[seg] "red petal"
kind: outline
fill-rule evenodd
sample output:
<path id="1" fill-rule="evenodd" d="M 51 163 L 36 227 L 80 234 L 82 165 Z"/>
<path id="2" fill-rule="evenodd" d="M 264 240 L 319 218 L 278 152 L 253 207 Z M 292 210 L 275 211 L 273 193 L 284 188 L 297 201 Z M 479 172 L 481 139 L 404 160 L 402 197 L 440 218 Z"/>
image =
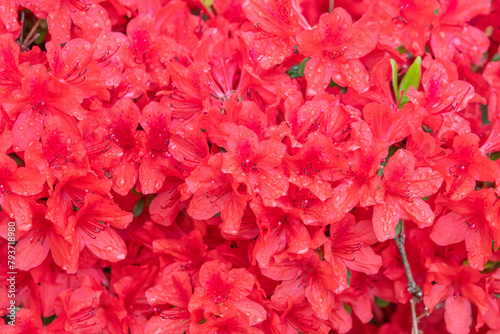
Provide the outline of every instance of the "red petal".
<path id="1" fill-rule="evenodd" d="M 44 261 L 48 254 L 50 247 L 50 236 L 45 238 L 44 243 L 36 240 L 30 241 L 29 237 L 22 238 L 16 245 L 16 264 L 19 269 L 26 271 L 38 266 Z"/>
<path id="2" fill-rule="evenodd" d="M 446 324 L 446 328 L 450 333 L 455 334 L 468 334 L 470 331 L 470 327 L 472 324 L 472 310 L 470 301 L 463 297 L 459 296 L 451 296 L 446 299 L 445 304 L 445 310 L 444 319 Z"/>
<path id="3" fill-rule="evenodd" d="M 160 193 L 153 199 L 149 207 L 149 212 L 153 221 L 161 225 L 165 226 L 169 226 L 173 224 L 183 206 L 180 201 L 180 195 L 177 189 L 177 183 L 174 183 L 171 188 L 171 189 Z M 210 219 L 213 215 L 209 217 Z"/>
<path id="4" fill-rule="evenodd" d="M 117 262 L 125 259 L 127 252 L 127 248 L 125 243 L 112 227 L 109 227 L 104 230 L 101 230 L 96 238 L 91 238 L 85 232 L 80 232 L 80 235 L 84 244 L 98 257 L 101 259 L 110 261 L 111 262 Z"/>
<path id="5" fill-rule="evenodd" d="M 420 198 L 416 198 L 410 201 L 401 199 L 400 198 L 399 203 L 400 207 L 406 212 L 409 218 L 413 221 L 421 228 L 431 226 L 434 221 L 435 215 L 428 203 L 424 201 Z"/>
<path id="6" fill-rule="evenodd" d="M 395 233 L 395 228 L 399 221 L 400 216 L 399 209 L 396 205 L 395 200 L 390 197 L 385 196 L 387 203 L 382 204 L 374 206 L 373 213 L 373 223 L 374 231 L 379 241 L 381 242 L 394 237 Z"/>
<path id="7" fill-rule="evenodd" d="M 153 194 L 157 192 L 162 186 L 166 178 L 166 174 L 159 164 L 160 160 L 150 157 L 143 158 L 139 167 L 139 177 L 141 188 L 143 194 Z"/>
<path id="8" fill-rule="evenodd" d="M 408 188 L 408 192 L 411 198 L 418 197 L 425 197 L 430 196 L 437 193 L 443 181 L 443 178 L 439 172 L 435 171 L 428 167 L 422 167 L 416 169 L 410 178 L 407 179 L 409 183 Z"/>
<path id="9" fill-rule="evenodd" d="M 468 231 L 465 235 L 465 240 L 466 246 L 468 253 L 468 259 L 471 267 L 477 270 L 482 271 L 487 262 L 491 258 L 492 252 L 492 237 L 488 230 L 490 228 L 481 228 L 477 230 L 468 229 Z"/>
<path id="10" fill-rule="evenodd" d="M 369 75 L 367 69 L 359 59 L 352 59 L 344 63 L 345 62 L 340 61 L 333 61 L 331 64 L 331 76 L 335 83 L 342 87 L 347 87 L 355 89 L 359 93 L 363 93 L 367 91 L 370 87 L 369 80 Z"/>
<path id="11" fill-rule="evenodd" d="M 263 39 L 261 33 L 247 32 L 243 32 L 241 35 L 247 46 L 250 59 L 257 62 L 264 70 L 268 70 L 282 63 L 291 55 L 295 52 L 295 48 L 291 45 L 287 44 L 286 40 L 278 37 L 270 37 Z"/>
<path id="12" fill-rule="evenodd" d="M 314 281 L 310 280 L 306 286 L 305 295 L 312 307 L 316 316 L 321 319 L 329 319 L 330 314 L 333 308 L 333 305 L 335 301 L 334 295 L 332 291 L 328 291 L 324 286 L 321 280 Z"/>
<path id="13" fill-rule="evenodd" d="M 376 274 L 382 265 L 382 257 L 376 254 L 371 247 L 366 246 L 362 246 L 359 250 L 354 253 L 353 256 L 356 259 L 353 261 L 346 261 L 345 263 L 348 268 L 356 271 L 365 273 L 369 275 L 373 275 Z"/>
<path id="14" fill-rule="evenodd" d="M 331 70 L 332 62 L 325 58 L 320 55 L 315 55 L 307 62 L 305 68 L 304 73 L 307 83 L 307 96 L 314 96 L 322 91 L 329 85 L 331 78 Z"/>
<path id="15" fill-rule="evenodd" d="M 55 263 L 63 269 L 67 271 L 68 274 L 75 274 L 78 268 L 79 260 L 79 254 L 83 246 L 80 241 L 77 237 L 73 244 L 70 243 L 57 233 L 53 233 L 50 240 L 51 252 L 53 258 Z"/>
<path id="16" fill-rule="evenodd" d="M 250 181 L 251 183 L 252 177 L 255 178 L 255 183 L 258 187 L 258 191 L 261 196 L 271 198 L 278 198 L 282 196 L 286 196 L 288 189 L 289 184 L 287 179 L 282 172 L 275 169 L 271 169 L 267 170 L 259 170 L 251 176 Z"/>
<path id="17" fill-rule="evenodd" d="M 245 315 L 249 317 L 249 325 L 252 326 L 261 322 L 266 319 L 266 311 L 263 306 L 254 301 L 247 298 L 238 301 L 233 304 L 239 311 L 244 313 Z"/>
<path id="18" fill-rule="evenodd" d="M 469 229 L 463 221 L 463 216 L 454 212 L 451 212 L 439 218 L 434 224 L 432 231 L 429 236 L 435 243 L 441 246 L 445 246 L 457 243 L 463 241 L 466 233 Z"/>

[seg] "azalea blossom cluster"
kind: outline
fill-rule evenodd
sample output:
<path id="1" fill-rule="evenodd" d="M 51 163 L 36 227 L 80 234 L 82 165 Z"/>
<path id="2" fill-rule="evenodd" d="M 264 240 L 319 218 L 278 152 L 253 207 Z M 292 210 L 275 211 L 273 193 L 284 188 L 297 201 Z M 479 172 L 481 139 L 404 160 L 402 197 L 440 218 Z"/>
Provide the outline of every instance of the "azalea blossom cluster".
<path id="1" fill-rule="evenodd" d="M 496 159 L 500 156 L 500 0 L 343 0 L 319 2 L 312 0 L 8 0 L 0 2 L 0 249 L 7 255 L 9 226 L 16 225 L 16 326 L 1 322 L 1 333 L 252 333 L 500 333 L 500 166 Z M 7 290 L 0 290 L 0 316 L 8 314 Z M 10 275 L 6 256 L 0 256 L 2 285 Z"/>

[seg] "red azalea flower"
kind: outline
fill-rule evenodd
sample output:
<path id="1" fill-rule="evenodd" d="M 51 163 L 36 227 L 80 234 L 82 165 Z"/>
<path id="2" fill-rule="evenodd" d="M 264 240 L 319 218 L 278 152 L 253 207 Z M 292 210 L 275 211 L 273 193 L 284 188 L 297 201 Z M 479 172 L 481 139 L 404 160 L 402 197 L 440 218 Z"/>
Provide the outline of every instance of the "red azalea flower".
<path id="1" fill-rule="evenodd" d="M 304 224 L 316 226 L 326 226 L 339 220 L 339 214 L 331 209 L 331 205 L 329 201 L 322 201 L 315 196 L 312 192 L 307 189 L 300 190 L 294 184 L 290 185 L 288 196 L 284 196 L 279 198 L 268 198 L 262 197 L 264 205 L 270 207 L 278 207 L 282 209 L 286 212 L 290 212 L 301 218 Z"/>
<path id="2" fill-rule="evenodd" d="M 78 257 L 79 249 L 66 240 L 63 235 L 63 231 L 50 221 L 45 218 L 47 208 L 43 205 L 37 204 L 32 207 L 34 222 L 30 230 L 24 236 L 20 237 L 16 246 L 16 254 L 17 266 L 19 269 L 27 271 L 40 265 L 46 258 L 50 250 L 54 261 L 62 268 L 73 274 L 78 266 Z"/>
<path id="3" fill-rule="evenodd" d="M 350 286 L 337 298 L 342 301 L 349 304 L 352 308 L 353 313 L 364 323 L 369 323 L 374 317 L 374 313 L 376 310 L 374 304 L 375 296 L 386 301 L 392 301 L 394 298 L 392 283 L 387 277 L 380 273 L 376 275 L 367 275 L 352 271 L 350 281 Z"/>
<path id="4" fill-rule="evenodd" d="M 259 1 L 249 0 L 244 3 L 242 7 L 249 21 L 254 24 L 256 31 L 241 32 L 241 35 L 247 45 L 250 58 L 258 63 L 263 69 L 267 70 L 277 65 L 282 63 L 295 52 L 295 36 L 304 28 L 311 28 L 301 13 L 298 2 L 294 1 Z"/>
<path id="5" fill-rule="evenodd" d="M 167 176 L 171 175 L 182 178 L 182 174 L 178 171 L 174 170 L 171 155 L 168 151 L 168 146 L 170 138 L 170 134 L 169 130 L 171 119 L 171 111 L 163 104 L 156 102 L 151 102 L 144 108 L 142 116 L 139 121 L 147 136 L 146 153 L 142 158 L 139 167 L 139 173 L 140 189 L 143 194 L 149 194 L 157 192 L 162 186 Z"/>
<path id="6" fill-rule="evenodd" d="M 271 298 L 272 302 L 281 310 L 285 311 L 291 309 L 293 305 L 298 304 L 307 299 L 311 305 L 316 316 L 321 319 L 328 319 L 334 307 L 335 297 L 335 293 L 340 293 L 348 287 L 347 282 L 347 271 L 344 269 L 326 261 L 322 261 L 319 254 L 311 250 L 307 254 L 295 256 L 279 263 L 274 263 L 267 267 L 261 268 L 264 275 L 275 280 L 282 280 L 282 283 L 276 288 L 274 293 Z"/>
<path id="7" fill-rule="evenodd" d="M 181 192 L 177 189 L 182 185 L 185 185 L 178 179 L 166 179 L 166 180 L 156 196 L 154 197 L 149 206 L 149 213 L 151 217 L 151 220 L 158 224 L 169 226 L 175 222 L 175 220 L 179 213 L 185 206 Z"/>
<path id="8" fill-rule="evenodd" d="M 80 90 L 67 84 L 61 82 L 55 78 L 41 65 L 34 65 L 32 66 L 21 66 L 20 70 L 23 75 L 22 81 L 22 86 L 11 95 L 10 98 L 4 101 L 3 105 L 9 116 L 16 115 L 20 112 L 26 112 L 37 121 L 36 115 L 44 116 L 61 115 L 68 115 L 83 118 L 84 112 L 80 105 L 82 101 Z"/>
<path id="9" fill-rule="evenodd" d="M 489 306 L 484 288 L 480 286 L 481 274 L 469 266 L 456 266 L 450 265 L 438 260 L 432 264 L 429 269 L 431 274 L 428 280 L 434 282 L 428 291 L 424 291 L 424 302 L 431 312 L 435 308 L 437 304 L 443 301 L 445 302 L 445 310 L 444 319 L 446 323 L 446 329 L 451 333 L 456 334 L 469 332 L 469 328 L 472 324 L 471 303 L 474 303 L 478 308 L 478 314 L 484 315 Z"/>
<path id="10" fill-rule="evenodd" d="M 200 269 L 199 278 L 200 286 L 195 288 L 193 295 L 189 302 L 189 311 L 193 313 L 200 314 L 195 317 L 199 319 L 202 314 L 205 319 L 212 318 L 212 315 L 220 317 L 231 317 L 232 312 L 236 312 L 239 316 L 247 320 L 247 325 L 253 325 L 262 322 L 266 316 L 265 310 L 262 306 L 247 297 L 253 289 L 255 278 L 246 269 L 240 268 L 228 270 L 227 266 L 218 261 L 210 261 L 203 264 Z"/>
<path id="11" fill-rule="evenodd" d="M 14 91 L 21 88 L 23 75 L 19 69 L 20 46 L 16 44 L 11 34 L 0 34 L 0 71 L 1 75 L 0 86 L 0 96 L 4 101 Z"/>
<path id="12" fill-rule="evenodd" d="M 279 308 L 272 311 L 269 316 L 270 321 L 268 332 L 275 334 L 279 333 L 294 334 L 301 330 L 302 333 L 317 334 L 328 334 L 331 329 L 326 321 L 318 318 L 315 313 L 310 304 L 306 302 L 294 305 L 290 310 L 281 313 Z"/>
<path id="13" fill-rule="evenodd" d="M 196 219 L 208 219 L 220 212 L 222 221 L 221 229 L 226 233 L 231 234 L 236 234 L 239 230 L 242 218 L 247 202 L 252 197 L 242 192 L 242 187 L 233 190 L 230 177 L 221 171 L 223 160 L 223 154 L 217 154 L 202 161 L 200 165 L 186 178 L 186 182 L 189 192 L 194 194 L 187 211 L 189 215 Z"/>
<path id="14" fill-rule="evenodd" d="M 108 119 L 105 126 L 109 129 L 109 137 L 122 151 L 121 159 L 109 169 L 113 182 L 113 190 L 123 196 L 127 195 L 129 191 L 133 188 L 138 179 L 140 159 L 145 152 L 145 133 L 141 131 L 137 131 L 137 126 L 139 118 L 139 109 L 134 102 L 128 99 L 121 99 L 114 104 L 108 111 Z"/>
<path id="15" fill-rule="evenodd" d="M 438 19 L 433 25 L 432 33 L 430 41 L 430 45 L 435 56 L 444 59 L 451 59 L 455 53 L 459 52 L 468 54 L 474 61 L 478 60 L 488 48 L 489 44 L 488 40 L 481 30 L 466 22 L 481 14 L 487 14 L 490 10 L 490 1 L 478 1 L 471 4 L 466 1 L 460 0 L 447 2 L 440 2 L 440 7 L 437 14 Z"/>
<path id="16" fill-rule="evenodd" d="M 77 245 L 77 249 L 83 249 L 84 246 L 88 247 L 90 251 L 100 258 L 108 261 L 115 262 L 125 259 L 127 251 L 126 246 L 123 240 L 117 233 L 114 228 L 122 229 L 126 228 L 133 218 L 133 214 L 129 212 L 125 212 L 119 209 L 113 201 L 94 194 L 87 194 L 83 207 L 77 211 L 76 215 L 68 217 L 68 226 L 65 233 L 68 239 L 73 243 Z"/>
<path id="17" fill-rule="evenodd" d="M 77 38 L 69 41 L 62 47 L 52 41 L 46 44 L 47 54 L 47 59 L 53 76 L 61 81 L 78 88 L 82 93 L 85 98 L 96 96 L 101 99 L 108 100 L 110 96 L 109 91 L 105 88 L 106 81 L 98 64 L 98 61 L 94 59 L 95 48 L 87 41 L 83 39 Z"/>
<path id="18" fill-rule="evenodd" d="M 131 265 L 123 267 L 113 264 L 112 269 L 112 275 L 110 285 L 110 291 L 116 293 L 122 307 L 127 310 L 128 326 L 131 332 L 142 331 L 152 313 L 153 313 L 146 297 L 145 293 L 153 284 L 158 274 L 158 267 L 150 264 L 146 264 L 139 266 L 135 265 Z"/>
<path id="19" fill-rule="evenodd" d="M 128 312 L 119 305 L 117 298 L 108 295 L 109 292 L 100 284 L 90 277 L 85 277 L 81 286 L 73 290 L 69 289 L 60 292 L 56 301 L 57 316 L 56 320 L 49 325 L 47 329 L 57 331 L 57 329 L 75 333 L 99 333 L 106 331 L 111 333 L 124 331 L 124 320 Z"/>
<path id="20" fill-rule="evenodd" d="M 405 93 L 415 105 L 424 107 L 434 117 L 427 117 L 424 122 L 426 125 L 430 126 L 435 135 L 442 136 L 445 132 L 447 127 L 452 127 L 456 129 L 458 121 L 454 112 L 464 109 L 467 104 L 475 95 L 474 87 L 469 83 L 458 79 L 458 73 L 454 64 L 444 60 L 430 60 L 424 57 L 423 65 L 428 68 L 423 72 L 421 82 L 424 92 L 417 91 L 411 88 Z M 454 117 L 454 119 L 449 118 Z"/>
<path id="21" fill-rule="evenodd" d="M 188 310 L 189 301 L 193 293 L 193 289 L 190 280 L 190 274 L 185 272 L 171 271 L 167 275 L 163 281 L 148 289 L 145 293 L 148 300 L 148 304 L 154 306 L 157 311 L 157 315 L 150 318 L 144 330 L 146 334 L 159 332 L 158 330 L 175 334 L 183 334 L 191 323 L 190 318 L 191 314 Z M 166 304 L 172 306 L 167 308 L 164 307 Z"/>
<path id="22" fill-rule="evenodd" d="M 431 239 L 439 245 L 444 246 L 457 243 L 465 240 L 469 262 L 472 268 L 479 270 L 483 270 L 486 263 L 492 254 L 492 241 L 495 240 L 495 245 L 500 237 L 500 228 L 496 226 L 498 218 L 493 214 L 489 213 L 495 210 L 492 208 L 495 201 L 495 195 L 493 189 L 482 189 L 484 190 L 475 191 L 467 197 L 459 201 L 451 201 L 441 197 L 435 203 L 445 205 L 449 212 L 437 219 L 430 235 Z"/>
<path id="23" fill-rule="evenodd" d="M 332 79 L 340 86 L 353 88 L 359 92 L 365 92 L 369 87 L 368 83 L 369 79 L 367 70 L 359 59 L 374 49 L 377 37 L 375 33 L 369 33 L 369 24 L 364 20 L 359 20 L 353 24 L 351 16 L 343 9 L 339 7 L 334 9 L 331 13 L 321 16 L 318 27 L 300 33 L 297 37 L 299 44 L 299 51 L 303 54 L 312 58 L 306 64 L 305 74 L 308 84 L 307 95 L 314 95 L 326 88 Z"/>
<path id="24" fill-rule="evenodd" d="M 90 170 L 89 162 L 84 143 L 83 143 L 80 132 L 76 127 L 68 127 L 62 131 L 61 126 L 65 122 L 58 116 L 53 116 L 45 121 L 45 127 L 41 136 L 40 141 L 32 142 L 25 152 L 24 157 L 27 166 L 35 167 L 43 174 L 46 179 L 50 189 L 53 189 L 56 180 L 60 181 L 72 177 L 80 177 L 86 175 Z"/>
<path id="25" fill-rule="evenodd" d="M 398 223 L 399 219 L 409 219 L 415 221 L 419 227 L 426 227 L 432 224 L 435 216 L 430 207 L 421 197 L 429 196 L 437 192 L 440 187 L 443 180 L 442 176 L 437 172 L 427 167 L 423 167 L 415 168 L 416 160 L 410 152 L 400 149 L 392 156 L 384 169 L 383 181 L 385 188 L 385 194 L 384 203 L 375 205 L 373 215 L 373 221 L 375 233 L 379 241 L 384 241 L 395 236 L 395 228 Z"/>
<path id="26" fill-rule="evenodd" d="M 500 168 L 497 164 L 480 153 L 479 148 L 479 137 L 471 132 L 467 134 L 456 136 L 453 141 L 453 150 L 441 150 L 434 158 L 428 159 L 433 167 L 443 175 L 446 183 L 446 189 L 450 198 L 455 201 L 463 199 L 473 192 L 476 185 L 476 180 L 485 181 L 494 181 L 500 176 Z"/>
<path id="27" fill-rule="evenodd" d="M 382 258 L 374 252 L 370 246 L 378 241 L 373 231 L 372 223 L 367 220 L 356 222 L 355 217 L 349 214 L 341 221 L 330 226 L 330 237 L 324 245 L 325 253 L 325 259 L 339 268 L 346 267 L 352 270 L 368 274 L 376 274 L 382 265 Z"/>
<path id="28" fill-rule="evenodd" d="M 159 254 L 166 255 L 169 265 L 163 269 L 169 273 L 173 270 L 170 267 L 180 268 L 181 271 L 186 271 L 193 277 L 197 277 L 200 268 L 204 262 L 214 259 L 215 255 L 213 250 L 208 252 L 208 247 L 203 239 L 202 233 L 198 230 L 193 230 L 185 235 L 171 239 L 166 238 L 154 240 L 152 245 L 154 253 Z"/>
<path id="29" fill-rule="evenodd" d="M 380 163 L 384 161 L 387 154 L 387 145 L 381 143 L 377 141 L 367 123 L 363 121 L 360 121 L 352 124 L 352 133 L 361 147 L 357 150 L 341 155 L 338 164 L 338 170 L 337 174 L 342 176 L 341 183 L 333 190 L 333 194 L 331 198 L 327 200 L 327 204 L 335 208 L 336 217 L 335 221 L 342 219 L 350 210 L 358 204 L 363 207 L 371 206 L 375 204 L 383 202 L 384 194 L 384 189 L 381 178 L 377 173 L 380 167 Z"/>
<path id="30" fill-rule="evenodd" d="M 265 333 L 255 327 L 251 327 L 243 316 L 238 312 L 232 311 L 227 312 L 223 317 L 217 317 L 213 316 L 209 318 L 206 322 L 200 325 L 200 324 L 191 323 L 189 326 L 189 332 L 194 334 L 215 333 L 222 333 L 227 334 L 231 333 L 252 334 L 261 334 Z"/>
<path id="31" fill-rule="evenodd" d="M 281 259 L 285 259 L 290 255 L 287 253 L 298 254 L 302 254 L 307 253 L 312 245 L 311 237 L 307 228 L 298 216 L 292 212 L 286 213 L 283 209 L 276 207 L 265 207 L 260 197 L 258 197 L 249 204 L 255 214 L 260 231 L 260 234 L 254 247 L 254 256 L 261 268 L 269 266 L 274 257 L 277 263 Z"/>
<path id="32" fill-rule="evenodd" d="M 35 169 L 24 167 L 18 168 L 16 162 L 8 156 L 0 154 L 0 206 L 9 214 L 10 218 L 15 218 L 17 224 L 17 229 L 22 230 L 26 230 L 31 227 L 32 217 L 32 202 L 28 196 L 36 195 L 42 191 L 45 180 Z"/>
<path id="33" fill-rule="evenodd" d="M 15 326 L 8 324 L 10 322 L 10 318 L 7 318 L 7 323 L 5 324 L 0 324 L 0 329 L 3 333 L 7 334 L 28 333 L 38 333 L 43 331 L 43 324 L 39 314 L 37 314 L 29 308 L 20 308 L 15 315 Z"/>
<path id="34" fill-rule="evenodd" d="M 275 198 L 286 195 L 288 188 L 288 181 L 285 177 L 280 166 L 282 158 L 285 152 L 285 146 L 280 142 L 273 140 L 269 140 L 259 141 L 256 134 L 252 131 L 243 126 L 238 126 L 228 139 L 228 153 L 223 155 L 222 170 L 223 172 L 232 176 L 233 188 L 237 188 L 241 182 L 248 187 L 247 191 L 249 195 L 253 195 L 257 193 L 264 197 Z"/>
<path id="35" fill-rule="evenodd" d="M 94 173 L 89 173 L 84 176 L 74 177 L 68 177 L 58 183 L 47 202 L 48 211 L 47 212 L 47 218 L 56 224 L 61 231 L 66 231 L 68 219 L 73 213 L 75 207 L 79 209 L 82 208 L 85 203 L 85 197 L 90 194 L 108 195 L 111 187 L 111 182 L 108 180 L 104 180 L 97 178 Z"/>
<path id="36" fill-rule="evenodd" d="M 307 141 L 293 156 L 285 155 L 284 159 L 284 163 L 290 174 L 289 181 L 297 186 L 301 189 L 305 188 L 309 190 L 316 196 L 323 201 L 332 196 L 333 193 L 331 183 L 336 179 L 336 175 L 333 171 L 337 166 L 336 159 L 341 152 L 334 147 L 330 139 L 318 133 L 312 133 L 307 137 Z"/>
<path id="37" fill-rule="evenodd" d="M 417 124 L 424 111 L 423 109 L 416 109 L 412 103 L 405 104 L 401 110 L 398 110 L 396 106 L 390 107 L 386 104 L 378 103 L 368 103 L 363 109 L 363 115 L 364 119 L 370 126 L 373 132 L 374 139 L 379 141 L 388 147 L 393 144 L 401 141 L 410 135 L 410 128 Z"/>

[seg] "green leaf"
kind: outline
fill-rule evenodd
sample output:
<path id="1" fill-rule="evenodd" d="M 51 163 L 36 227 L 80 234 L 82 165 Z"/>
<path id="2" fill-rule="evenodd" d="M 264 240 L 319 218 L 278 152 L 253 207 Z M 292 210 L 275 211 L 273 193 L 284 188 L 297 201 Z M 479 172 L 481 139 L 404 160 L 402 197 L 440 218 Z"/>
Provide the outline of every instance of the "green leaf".
<path id="1" fill-rule="evenodd" d="M 9 157 L 16 161 L 17 166 L 19 166 L 25 163 L 24 162 L 16 153 L 8 153 Z"/>
<path id="2" fill-rule="evenodd" d="M 306 58 L 299 64 L 294 65 L 285 73 L 287 74 L 293 79 L 299 77 L 303 77 L 304 75 L 305 66 L 307 62 L 310 58 Z"/>
<path id="3" fill-rule="evenodd" d="M 347 268 L 347 280 L 349 287 L 350 285 L 350 283 L 352 275 L 351 271 Z"/>
<path id="4" fill-rule="evenodd" d="M 215 218 L 213 217 L 218 217 L 222 214 L 220 213 L 221 212 L 217 213 L 212 217 Z"/>
<path id="5" fill-rule="evenodd" d="M 346 310 L 349 314 L 352 314 L 352 309 L 349 305 L 344 302 L 343 301 L 343 305 Z"/>
<path id="6" fill-rule="evenodd" d="M 37 33 L 40 35 L 35 39 L 34 43 L 38 45 L 42 44 L 43 43 L 48 32 L 48 29 L 47 20 L 42 20 L 37 30 Z"/>
<path id="7" fill-rule="evenodd" d="M 378 297 L 375 297 L 375 304 L 381 308 L 385 308 L 385 307 L 389 306 L 390 303 Z"/>
<path id="8" fill-rule="evenodd" d="M 488 106 L 486 105 L 481 104 L 480 106 L 481 114 L 481 118 L 482 124 L 483 126 L 489 124 L 491 124 L 488 117 Z"/>
<path id="9" fill-rule="evenodd" d="M 403 220 L 399 220 L 399 221 L 395 229 L 395 238 L 398 238 L 400 233 L 402 229 L 402 225 L 404 222 Z"/>
<path id="10" fill-rule="evenodd" d="M 44 326 L 44 327 L 48 325 L 53 322 L 56 318 L 56 315 L 53 315 L 49 317 L 43 317 L 42 315 L 42 322 Z"/>
<path id="11" fill-rule="evenodd" d="M 422 197 L 422 200 L 427 201 L 429 198 L 429 196 L 425 197 Z"/>
<path id="12" fill-rule="evenodd" d="M 383 174 L 383 170 L 387 164 L 391 156 L 392 157 L 398 149 L 399 148 L 394 145 L 392 145 L 389 147 L 389 151 L 387 156 L 383 162 L 381 163 L 377 173 L 381 178 Z"/>
<path id="13" fill-rule="evenodd" d="M 435 9 L 434 14 L 434 15 L 438 15 L 439 11 L 439 9 Z"/>
<path id="14" fill-rule="evenodd" d="M 129 191 L 136 195 L 140 196 L 144 195 L 143 194 L 137 191 L 136 192 L 135 186 L 134 184 L 134 187 Z"/>
<path id="15" fill-rule="evenodd" d="M 394 59 L 390 59 L 390 61 L 392 69 L 392 79 L 393 89 L 395 93 L 396 101 L 399 101 L 398 81 L 398 71 L 396 62 Z"/>
<path id="16" fill-rule="evenodd" d="M 209 9 L 213 4 L 214 0 L 200 0 L 200 1 L 206 9 Z"/>
<path id="17" fill-rule="evenodd" d="M 433 135 L 434 134 L 432 129 L 428 126 L 424 124 L 422 124 L 422 128 L 424 132 L 429 133 Z"/>
<path id="18" fill-rule="evenodd" d="M 494 265 L 496 263 L 491 261 L 490 261 L 486 261 L 488 262 L 486 263 L 484 268 L 487 269 Z"/>
<path id="19" fill-rule="evenodd" d="M 145 197 L 143 196 L 135 205 L 133 209 L 133 214 L 136 219 L 139 215 L 140 216 L 144 209 L 145 205 Z"/>
<path id="20" fill-rule="evenodd" d="M 330 83 L 328 87 L 336 87 L 340 89 L 341 93 L 345 94 L 346 92 L 347 94 L 347 87 L 343 87 L 334 82 L 332 78 L 330 81 Z"/>
<path id="21" fill-rule="evenodd" d="M 463 261 L 463 265 L 465 266 L 469 265 L 469 263 L 468 259 L 466 259 Z"/>
<path id="22" fill-rule="evenodd" d="M 307 58 L 306 58 L 300 63 L 298 71 L 298 75 L 299 77 L 303 77 L 304 76 L 304 72 L 306 64 L 310 59 L 308 56 Z"/>
<path id="23" fill-rule="evenodd" d="M 407 50 L 406 49 L 404 46 L 405 45 L 400 45 L 397 49 L 400 54 L 406 54 L 408 59 L 410 59 L 414 58 L 413 54 Z"/>
<path id="24" fill-rule="evenodd" d="M 500 299 L 500 294 L 494 293 L 494 296 L 498 299 Z"/>
<path id="25" fill-rule="evenodd" d="M 197 323 L 199 324 L 203 324 L 207 322 L 207 319 L 203 318 Z"/>
<path id="26" fill-rule="evenodd" d="M 287 72 L 286 70 L 286 74 L 290 76 L 291 80 L 292 79 L 299 77 L 299 73 L 298 75 L 300 64 L 295 64 L 297 65 L 293 65 Z"/>
<path id="27" fill-rule="evenodd" d="M 219 151 L 223 153 L 227 153 L 227 150 L 226 149 L 222 147 L 218 147 Z"/>
<path id="28" fill-rule="evenodd" d="M 203 132 L 206 132 L 208 130 L 204 129 L 199 129 Z"/>
<path id="29" fill-rule="evenodd" d="M 495 53 L 491 60 L 492 62 L 496 62 L 500 61 L 500 57 L 499 53 Z"/>
<path id="30" fill-rule="evenodd" d="M 152 201 L 158 194 L 148 194 L 150 195 L 146 195 L 146 206 L 150 206 Z"/>
<path id="31" fill-rule="evenodd" d="M 499 159 L 500 157 L 500 152 L 495 152 L 491 154 L 490 154 L 489 158 L 491 159 L 489 160 L 495 161 Z"/>
<path id="32" fill-rule="evenodd" d="M 405 94 L 411 85 L 416 91 L 420 85 L 421 77 L 421 58 L 419 55 L 408 69 L 406 73 L 403 77 L 399 85 L 399 96 L 403 95 L 401 102 L 399 106 L 401 108 L 410 100 Z"/>

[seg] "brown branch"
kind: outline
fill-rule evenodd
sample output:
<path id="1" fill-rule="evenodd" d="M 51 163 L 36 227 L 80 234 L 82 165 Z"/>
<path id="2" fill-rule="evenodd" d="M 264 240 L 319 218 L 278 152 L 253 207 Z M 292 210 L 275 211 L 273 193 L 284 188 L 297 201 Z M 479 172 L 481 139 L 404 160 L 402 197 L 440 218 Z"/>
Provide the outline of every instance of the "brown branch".
<path id="1" fill-rule="evenodd" d="M 401 230 L 399 236 L 395 236 L 394 239 L 400 253 L 408 283 L 408 291 L 413 295 L 410 301 L 412 317 L 412 334 L 419 334 L 418 327 L 418 321 L 420 317 L 417 317 L 416 310 L 416 305 L 421 301 L 423 296 L 421 288 L 417 285 L 413 277 L 413 276 L 404 245 L 405 241 L 404 222 L 400 221 L 401 226 Z"/>
<path id="2" fill-rule="evenodd" d="M 41 19 L 38 19 L 33 26 L 24 40 L 24 43 L 21 44 L 23 51 L 25 51 L 28 46 L 39 36 L 35 37 L 34 36 L 36 31 L 42 21 Z"/>
<path id="3" fill-rule="evenodd" d="M 19 44 L 22 45 L 23 41 L 24 24 L 25 20 L 25 14 L 23 10 L 21 13 L 21 18 L 20 25 L 21 25 L 20 29 Z"/>
<path id="4" fill-rule="evenodd" d="M 329 0 L 329 13 L 331 13 L 333 11 L 334 7 L 334 0 Z"/>

